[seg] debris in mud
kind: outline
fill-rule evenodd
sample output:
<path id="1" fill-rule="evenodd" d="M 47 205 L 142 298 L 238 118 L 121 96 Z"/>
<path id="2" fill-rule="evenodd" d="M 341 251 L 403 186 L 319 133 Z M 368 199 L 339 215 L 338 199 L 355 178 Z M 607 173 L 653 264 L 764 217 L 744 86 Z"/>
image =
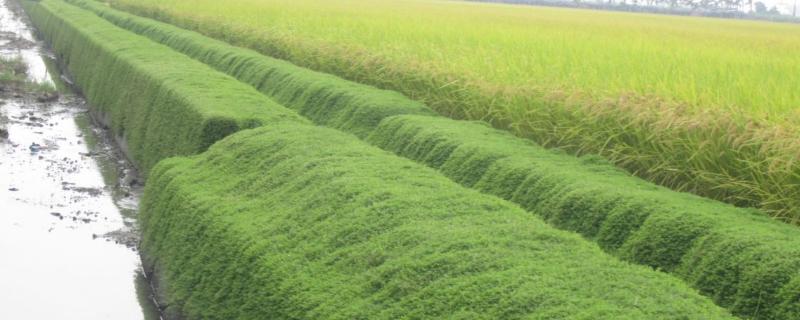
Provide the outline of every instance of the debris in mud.
<path id="1" fill-rule="evenodd" d="M 0 139 L 8 139 L 9 135 L 9 134 L 8 130 L 4 128 L 0 128 Z"/>
<path id="2" fill-rule="evenodd" d="M 69 86 L 73 86 L 75 85 L 72 80 L 68 77 L 62 74 L 59 78 L 61 81 L 69 85 Z"/>
<path id="3" fill-rule="evenodd" d="M 93 239 L 104 238 L 108 241 L 112 241 L 117 244 L 121 244 L 131 249 L 136 250 L 139 242 L 139 238 L 135 230 L 123 229 L 112 231 L 100 236 L 94 234 L 92 235 Z"/>
<path id="4" fill-rule="evenodd" d="M 1 45 L 0 44 L 0 49 L 7 49 L 17 50 L 26 49 L 30 49 L 34 48 L 36 44 L 32 41 L 28 40 L 13 32 L 7 31 L 0 31 L 0 40 L 6 41 Z"/>
<path id="5" fill-rule="evenodd" d="M 12 49 L 16 50 L 23 49 L 30 49 L 34 47 L 35 43 L 26 39 L 17 37 L 12 39 L 6 38 L 0 36 L 0 39 L 7 40 L 4 44 L 0 46 L 0 49 Z"/>
<path id="6" fill-rule="evenodd" d="M 83 211 L 79 210 L 67 215 L 65 215 L 59 212 L 50 212 L 50 215 L 54 216 L 60 220 L 64 220 L 66 218 L 74 222 L 81 222 L 85 224 L 98 221 L 101 213 L 94 211 Z"/>
<path id="7" fill-rule="evenodd" d="M 31 153 L 35 153 L 39 152 L 42 148 L 42 146 L 37 143 L 32 143 L 29 147 Z"/>
<path id="8" fill-rule="evenodd" d="M 75 191 L 75 192 L 88 194 L 89 196 L 96 197 L 102 194 L 103 194 L 103 190 L 99 188 L 77 187 L 71 187 L 67 185 L 70 183 L 62 183 L 62 189 L 64 190 L 68 190 Z"/>
<path id="9" fill-rule="evenodd" d="M 57 101 L 59 97 L 59 93 L 57 92 L 51 92 L 49 93 L 43 93 L 36 97 L 36 101 L 41 102 L 39 103 L 44 103 Z"/>
<path id="10" fill-rule="evenodd" d="M 19 189 L 14 187 L 10 188 L 7 190 L 14 192 L 19 191 Z"/>

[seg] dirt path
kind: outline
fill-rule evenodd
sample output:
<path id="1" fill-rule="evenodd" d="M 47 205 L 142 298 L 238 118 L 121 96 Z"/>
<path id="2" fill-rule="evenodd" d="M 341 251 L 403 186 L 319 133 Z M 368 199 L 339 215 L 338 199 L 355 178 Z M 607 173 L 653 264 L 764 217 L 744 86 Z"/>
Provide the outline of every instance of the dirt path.
<path id="1" fill-rule="evenodd" d="M 159 319 L 151 303 L 149 287 L 143 276 L 137 251 L 138 237 L 135 218 L 141 186 L 136 178 L 135 171 L 119 152 L 106 132 L 91 123 L 85 102 L 79 96 L 64 92 L 58 97 L 3 85 L 0 94 L 0 319 Z M 0 0 L 0 57 L 21 57 L 27 67 L 27 76 L 32 82 L 56 84 L 60 80 L 47 68 L 51 56 L 35 38 L 15 5 L 7 0 Z"/>

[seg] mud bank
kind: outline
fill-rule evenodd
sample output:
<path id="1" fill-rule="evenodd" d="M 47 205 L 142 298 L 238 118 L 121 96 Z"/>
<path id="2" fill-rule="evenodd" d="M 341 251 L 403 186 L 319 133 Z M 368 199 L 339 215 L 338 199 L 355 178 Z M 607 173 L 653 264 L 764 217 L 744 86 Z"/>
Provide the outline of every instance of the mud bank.
<path id="1" fill-rule="evenodd" d="M 139 238 L 136 217 L 141 186 L 137 183 L 136 172 L 112 143 L 107 131 L 91 123 L 85 102 L 80 96 L 70 93 L 60 80 L 60 73 L 53 67 L 53 56 L 36 38 L 19 6 L 11 0 L 0 0 L 0 55 L 7 58 L 18 58 L 23 61 L 28 80 L 24 85 L 3 85 L 0 91 L 0 247 L 0 302 L 0 319 L 159 319 L 158 310 L 152 305 L 152 295 L 142 269 L 137 249 Z M 60 94 L 36 91 L 44 86 L 54 86 L 62 89 Z"/>

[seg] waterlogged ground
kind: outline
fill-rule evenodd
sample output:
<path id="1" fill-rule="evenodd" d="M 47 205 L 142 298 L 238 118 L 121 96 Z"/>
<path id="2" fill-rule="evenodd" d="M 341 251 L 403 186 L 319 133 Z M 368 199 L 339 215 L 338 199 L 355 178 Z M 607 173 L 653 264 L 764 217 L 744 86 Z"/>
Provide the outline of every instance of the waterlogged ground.
<path id="1" fill-rule="evenodd" d="M 24 14 L 16 3 L 12 3 L 13 0 L 0 0 L 0 56 L 9 58 L 14 57 L 21 57 L 28 67 L 27 74 L 29 78 L 38 82 L 50 82 L 51 77 L 48 71 L 46 64 L 48 60 L 52 61 L 52 55 L 45 50 L 41 50 L 42 46 L 37 44 L 34 33 L 25 19 L 20 15 Z"/>
<path id="2" fill-rule="evenodd" d="M 0 89 L 0 319 L 159 319 L 158 313 L 151 303 L 149 286 L 142 273 L 136 246 L 138 239 L 135 217 L 141 187 L 132 168 L 114 145 L 106 131 L 91 124 L 85 101 L 76 95 L 64 92 L 57 98 L 7 86 Z M 13 0 L 0 0 L 0 55 L 7 57 L 22 57 L 28 68 L 27 76 L 33 81 L 54 83 L 53 78 L 62 87 L 56 72 L 49 72 L 47 66 L 53 64 L 49 55 L 36 40 Z"/>

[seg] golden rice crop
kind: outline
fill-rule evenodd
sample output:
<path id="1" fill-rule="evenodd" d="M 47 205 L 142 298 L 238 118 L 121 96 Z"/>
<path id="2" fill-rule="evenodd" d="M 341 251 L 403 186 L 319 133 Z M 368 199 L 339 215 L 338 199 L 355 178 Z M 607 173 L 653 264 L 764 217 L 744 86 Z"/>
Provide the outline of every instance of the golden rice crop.
<path id="1" fill-rule="evenodd" d="M 166 21 L 311 68 L 381 87 L 397 90 L 425 102 L 438 111 L 457 118 L 482 119 L 548 146 L 563 148 L 577 154 L 600 153 L 635 174 L 678 190 L 689 191 L 743 206 L 757 206 L 786 221 L 800 222 L 800 141 L 797 128 L 800 122 L 800 26 L 760 22 L 429 0 L 332 0 L 111 0 L 118 7 Z"/>

